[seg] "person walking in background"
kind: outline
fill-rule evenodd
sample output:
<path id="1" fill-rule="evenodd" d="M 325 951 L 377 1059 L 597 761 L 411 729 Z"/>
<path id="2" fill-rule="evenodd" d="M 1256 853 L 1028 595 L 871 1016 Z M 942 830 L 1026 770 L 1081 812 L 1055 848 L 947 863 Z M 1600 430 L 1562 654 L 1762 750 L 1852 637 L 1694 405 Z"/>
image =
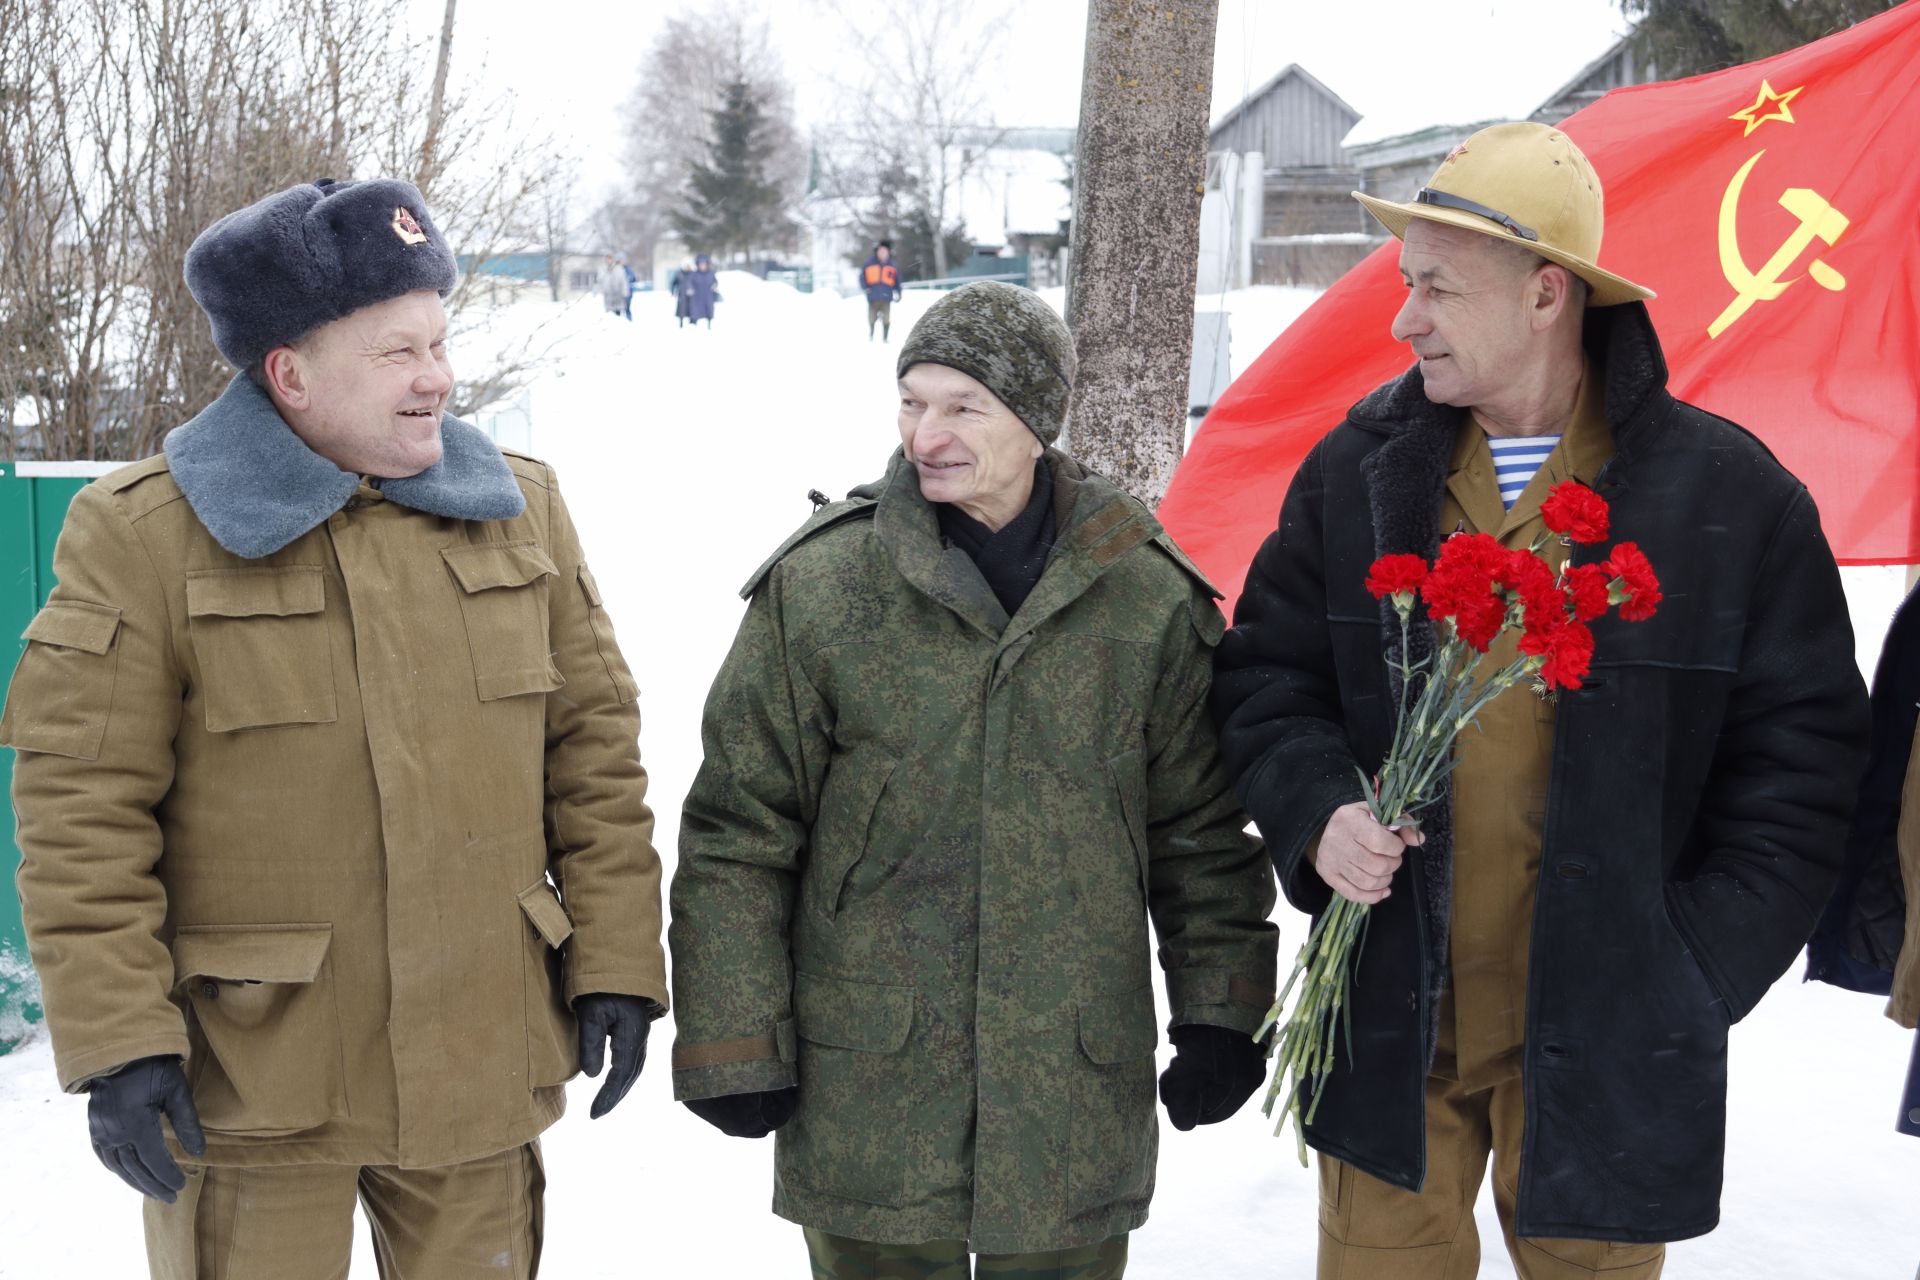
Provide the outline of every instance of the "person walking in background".
<path id="1" fill-rule="evenodd" d="M 638 287 L 638 277 L 636 272 L 629 262 L 624 252 L 620 252 L 615 255 L 616 262 L 623 268 L 627 283 L 627 293 L 624 309 L 624 317 L 631 322 L 632 317 L 631 308 L 631 300 Z"/>
<path id="2" fill-rule="evenodd" d="M 692 259 L 683 259 L 680 265 L 670 272 L 667 283 L 668 291 L 673 295 L 675 302 L 675 314 L 678 324 L 683 326 L 687 317 L 690 300 L 688 291 L 685 287 L 688 275 L 693 271 Z"/>
<path id="3" fill-rule="evenodd" d="M 870 341 L 872 340 L 876 321 L 881 325 L 883 342 L 890 338 L 890 306 L 901 298 L 900 281 L 898 267 L 892 260 L 891 243 L 886 240 L 880 240 L 862 268 L 861 280 L 867 301 L 867 317 Z"/>
<path id="4" fill-rule="evenodd" d="M 675 1097 L 727 1135 L 754 1139 L 777 1129 L 775 1212 L 800 1224 L 819 1279 L 968 1275 L 968 1253 L 981 1253 L 980 1275 L 1110 1280 L 1124 1270 L 1129 1232 L 1145 1221 L 1156 1175 L 1155 1018 L 1148 919 L 1159 936 L 1176 1056 L 1158 1086 L 1171 1123 L 1182 1131 L 1228 1119 L 1261 1083 L 1265 1058 L 1253 1035 L 1272 1001 L 1277 947 L 1272 873 L 1231 793 L 1205 707 L 1212 648 L 1224 626 L 1211 589 L 1142 505 L 1056 448 L 1076 365 L 1062 319 L 1032 292 L 994 281 L 960 288 L 927 310 L 898 358 L 899 439 L 882 480 L 818 511 L 751 579 L 746 615 L 705 705 L 702 765 L 687 798 L 671 899 L 678 1036 L 673 1053 Z"/>
<path id="5" fill-rule="evenodd" d="M 1920 1028 L 1920 754 L 1913 750 L 1920 710 L 1920 592 L 1910 593 L 1890 623 L 1873 681 L 1871 746 L 1840 883 L 1809 943 L 1807 976 L 1849 990 L 1888 997 L 1885 1016 L 1906 1029 Z M 1920 1034 L 1916 1034 L 1909 1073 L 1895 1123 L 1899 1132 L 1920 1137 Z"/>
<path id="6" fill-rule="evenodd" d="M 411 183 L 377 180 L 300 184 L 217 221 L 188 250 L 185 279 L 237 376 L 212 406 L 166 436 L 163 454 L 97 479 L 75 497 L 54 553 L 58 585 L 32 624 L 0 718 L 0 742 L 14 749 L 20 897 L 62 1088 L 85 1093 L 95 1154 L 144 1197 L 149 1265 L 156 1280 L 332 1280 L 347 1273 L 356 1198 L 366 1207 L 383 1275 L 533 1277 L 541 1250 L 545 1176 L 537 1137 L 563 1113 L 568 1078 L 613 1062 L 591 1114 L 611 1111 L 641 1072 L 650 1023 L 667 1008 L 656 855 L 637 741 L 637 696 L 552 470 L 445 413 L 453 383 L 442 300 L 458 279 L 454 256 Z"/>
<path id="7" fill-rule="evenodd" d="M 607 254 L 599 280 L 599 289 L 605 309 L 610 313 L 631 319 L 628 309 L 630 291 L 630 280 L 621 255 Z"/>
<path id="8" fill-rule="evenodd" d="M 676 314 L 682 327 L 690 320 L 696 325 L 704 319 L 710 330 L 714 313 L 714 304 L 721 300 L 710 258 L 706 253 L 698 254 L 691 268 L 682 269 L 678 279 Z"/>

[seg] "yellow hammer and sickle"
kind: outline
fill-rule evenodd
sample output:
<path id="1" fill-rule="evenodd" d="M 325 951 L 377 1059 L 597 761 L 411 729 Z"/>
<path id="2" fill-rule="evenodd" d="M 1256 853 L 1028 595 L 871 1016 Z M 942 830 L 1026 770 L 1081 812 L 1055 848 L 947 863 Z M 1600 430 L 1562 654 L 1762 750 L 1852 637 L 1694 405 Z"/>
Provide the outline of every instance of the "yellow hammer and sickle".
<path id="1" fill-rule="evenodd" d="M 1724 194 L 1719 213 L 1718 240 L 1722 271 L 1737 293 L 1735 298 L 1708 328 L 1709 338 L 1716 338 L 1736 321 L 1756 302 L 1778 299 L 1797 278 L 1783 279 L 1784 273 L 1816 238 L 1832 247 L 1850 226 L 1850 220 L 1819 194 L 1807 188 L 1790 188 L 1779 197 L 1779 203 L 1801 223 L 1758 272 L 1749 270 L 1741 253 L 1737 231 L 1739 200 L 1750 172 L 1765 153 L 1764 149 L 1749 159 L 1736 174 Z M 1844 276 L 1817 258 L 1808 265 L 1809 276 L 1829 291 L 1841 291 L 1847 286 Z"/>

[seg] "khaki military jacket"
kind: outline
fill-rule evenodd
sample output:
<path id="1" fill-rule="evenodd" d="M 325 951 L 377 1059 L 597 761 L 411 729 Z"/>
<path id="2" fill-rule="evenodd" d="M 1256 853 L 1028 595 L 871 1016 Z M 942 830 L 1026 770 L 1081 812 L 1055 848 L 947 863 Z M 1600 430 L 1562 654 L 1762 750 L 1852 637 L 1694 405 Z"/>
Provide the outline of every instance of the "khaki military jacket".
<path id="1" fill-rule="evenodd" d="M 899 454 L 879 487 L 818 514 L 747 587 L 752 602 L 706 705 L 703 764 L 687 799 L 671 900 L 677 1010 L 674 1087 L 682 1100 L 799 1085 L 798 1114 L 777 1134 L 775 1212 L 832 1233 L 894 1243 L 964 1238 L 975 1252 L 1024 1252 L 1081 1246 L 1139 1226 L 1147 1216 L 1157 1153 L 1151 918 L 1174 1024 L 1207 1023 L 1254 1032 L 1271 1003 L 1277 946 L 1272 875 L 1221 767 L 1206 700 L 1222 618 L 1206 587 L 1143 506 L 1051 450 L 1058 544 L 1032 593 L 1010 619 L 964 552 L 942 545 L 934 512 Z"/>
<path id="2" fill-rule="evenodd" d="M 1480 1091 L 1521 1075 L 1525 1038 L 1528 962 L 1553 756 L 1556 703 L 1523 683 L 1494 699 L 1456 739 L 1451 803 L 1454 834 L 1448 997 L 1453 1026 L 1458 1078 L 1468 1091 Z M 1539 509 L 1556 485 L 1571 480 L 1591 486 L 1613 452 L 1599 377 L 1589 365 L 1566 433 L 1509 510 L 1503 507 L 1485 430 L 1468 415 L 1458 431 L 1441 509 L 1440 532 L 1488 533 L 1510 549 L 1523 550 L 1549 534 Z M 1516 636 L 1508 631 L 1499 636 L 1477 673 L 1483 676 L 1518 657 Z M 1539 553 L 1556 573 L 1566 564 L 1569 548 L 1551 537 Z"/>
<path id="3" fill-rule="evenodd" d="M 18 884 L 61 1081 L 69 1091 L 144 1055 L 183 1055 L 215 1164 L 334 1162 L 431 1166 L 474 1158 L 531 1140 L 562 1113 L 562 1084 L 578 1067 L 570 999 L 596 990 L 667 1001 L 659 936 L 659 872 L 637 743 L 637 695 L 550 469 L 446 418 L 444 459 L 425 474 L 374 487 L 311 454 L 244 377 L 204 414 L 169 437 L 166 454 L 112 473 L 77 495 L 55 552 L 58 587 L 27 633 L 0 734 L 18 752 L 13 793 L 23 857 Z"/>

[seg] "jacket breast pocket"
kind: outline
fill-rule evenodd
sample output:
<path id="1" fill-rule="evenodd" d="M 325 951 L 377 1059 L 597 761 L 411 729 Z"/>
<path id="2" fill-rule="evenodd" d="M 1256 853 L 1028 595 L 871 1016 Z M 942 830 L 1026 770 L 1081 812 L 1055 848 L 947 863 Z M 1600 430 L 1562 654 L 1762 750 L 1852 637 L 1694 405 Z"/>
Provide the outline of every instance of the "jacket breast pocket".
<path id="1" fill-rule="evenodd" d="M 117 672 L 118 650 L 113 642 L 121 621 L 120 609 L 76 601 L 60 601 L 43 606 L 23 634 L 28 643 L 9 686 L 4 717 L 0 719 L 0 745 L 87 760 L 97 759 L 103 741 Z"/>
<path id="2" fill-rule="evenodd" d="M 563 946 L 574 930 L 571 922 L 549 881 L 544 876 L 516 896 L 527 925 L 523 947 L 523 994 L 529 1057 L 529 1086 L 538 1088 L 563 1084 L 578 1071 L 578 1033 L 575 1019 L 565 1000 Z"/>
<path id="3" fill-rule="evenodd" d="M 794 1010 L 798 1037 L 799 1107 L 792 1121 L 778 1132 L 777 1159 L 780 1176 L 812 1191 L 882 1206 L 901 1206 L 907 1199 L 909 1133 L 916 1086 L 925 1087 L 908 1044 L 914 1013 L 914 990 L 908 987 L 851 981 L 800 972 L 794 978 Z"/>
<path id="4" fill-rule="evenodd" d="M 289 1134 L 315 1128 L 343 1115 L 347 1108 L 342 1042 L 329 952 L 333 929 L 327 924 L 181 926 L 173 942 L 176 979 L 190 1012 L 190 1076 L 199 1117 L 209 1130 L 254 1135 Z"/>
<path id="5" fill-rule="evenodd" d="M 325 613 L 325 572 L 318 565 L 271 569 L 215 570 L 189 573 L 186 582 L 189 632 L 200 669 L 207 730 L 214 733 L 271 725 L 333 722 L 337 717 L 334 676 Z"/>
<path id="6" fill-rule="evenodd" d="M 549 632 L 550 584 L 559 571 L 550 558 L 532 541 L 483 543 L 444 549 L 442 555 L 456 581 L 480 700 L 491 701 L 527 694 L 544 694 L 560 688 L 565 681 L 552 660 Z"/>

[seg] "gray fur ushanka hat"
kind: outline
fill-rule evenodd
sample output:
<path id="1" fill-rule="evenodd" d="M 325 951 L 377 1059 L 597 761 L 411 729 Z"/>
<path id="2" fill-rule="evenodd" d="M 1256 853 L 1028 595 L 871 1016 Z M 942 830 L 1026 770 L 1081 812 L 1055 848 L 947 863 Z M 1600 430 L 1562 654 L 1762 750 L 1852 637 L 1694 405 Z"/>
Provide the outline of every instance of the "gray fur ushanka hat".
<path id="1" fill-rule="evenodd" d="M 1065 422 L 1076 360 L 1072 337 L 1061 317 L 1033 291 L 1003 282 L 983 281 L 954 289 L 930 308 L 913 327 L 897 361 L 897 375 L 902 377 L 913 364 L 932 363 L 954 368 L 987 386 L 1045 445 L 1055 443 Z"/>
<path id="2" fill-rule="evenodd" d="M 414 291 L 433 290 L 445 298 L 458 280 L 454 255 L 430 217 L 417 187 L 393 178 L 358 181 L 324 180 L 287 189 L 219 219 L 199 235 L 187 252 L 184 274 L 189 290 L 211 321 L 215 345 L 234 366 L 247 369 L 272 350 L 352 312 Z"/>

